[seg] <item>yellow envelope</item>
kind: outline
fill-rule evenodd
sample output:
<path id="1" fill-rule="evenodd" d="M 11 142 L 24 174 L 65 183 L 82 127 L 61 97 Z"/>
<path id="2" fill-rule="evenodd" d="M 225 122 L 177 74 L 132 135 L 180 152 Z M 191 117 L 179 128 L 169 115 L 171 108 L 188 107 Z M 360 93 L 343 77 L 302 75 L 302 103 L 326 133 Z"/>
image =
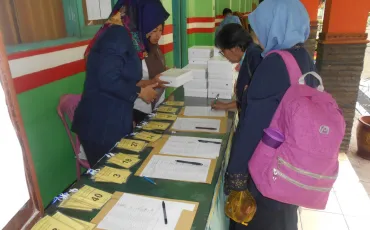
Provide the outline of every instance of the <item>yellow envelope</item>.
<path id="1" fill-rule="evenodd" d="M 117 148 L 122 149 L 131 150 L 129 151 L 139 152 L 143 150 L 146 146 L 148 144 L 144 141 L 136 140 L 127 139 L 123 139 L 118 143 Z"/>
<path id="2" fill-rule="evenodd" d="M 72 219 L 82 225 L 83 225 L 85 230 L 92 230 L 94 229 L 96 225 L 88 222 L 77 219 L 76 218 L 72 218 Z"/>
<path id="3" fill-rule="evenodd" d="M 126 183 L 128 179 L 128 178 L 131 174 L 132 173 L 128 170 L 118 169 L 106 166 L 100 170 L 95 176 L 95 181 L 100 182 L 110 182 L 119 184 Z"/>
<path id="4" fill-rule="evenodd" d="M 127 157 L 139 158 L 139 155 L 133 154 L 118 153 L 113 157 L 121 159 L 125 159 Z"/>
<path id="5" fill-rule="evenodd" d="M 157 141 L 158 140 L 163 136 L 159 134 L 155 134 L 150 132 L 148 132 L 143 131 L 138 133 L 134 136 L 134 138 L 146 141 L 153 142 Z"/>
<path id="6" fill-rule="evenodd" d="M 78 193 L 73 194 L 72 198 L 80 200 L 86 203 L 99 209 L 111 198 L 112 194 L 86 185 L 79 189 Z"/>
<path id="7" fill-rule="evenodd" d="M 141 161 L 137 156 L 131 156 L 126 154 L 122 154 L 117 157 L 117 155 L 113 157 L 109 158 L 107 162 L 110 163 L 115 164 L 117 165 L 125 168 L 128 169 L 135 165 L 136 164 Z"/>
<path id="8" fill-rule="evenodd" d="M 142 128 L 145 130 L 166 130 L 170 125 L 170 123 L 166 123 L 160 122 L 150 121 L 150 122 Z"/>
<path id="9" fill-rule="evenodd" d="M 85 227 L 71 218 L 59 212 L 56 212 L 52 217 L 57 220 L 63 223 L 76 230 L 85 230 Z"/>
<path id="10" fill-rule="evenodd" d="M 168 120 L 173 121 L 177 119 L 177 115 L 172 114 L 160 113 L 156 113 L 156 114 L 153 118 L 153 119 L 160 120 Z"/>
<path id="11" fill-rule="evenodd" d="M 87 211 L 91 211 L 96 207 L 89 204 L 77 199 L 75 199 L 72 197 L 71 197 L 67 199 L 62 201 L 59 205 L 60 208 L 74 209 L 76 210 Z"/>
<path id="12" fill-rule="evenodd" d="M 157 112 L 173 113 L 176 113 L 178 110 L 178 108 L 176 108 L 168 106 L 160 106 L 159 108 L 158 106 Z"/>
<path id="13" fill-rule="evenodd" d="M 182 101 L 168 101 L 164 103 L 167 105 L 172 106 L 184 106 L 184 102 Z"/>
<path id="14" fill-rule="evenodd" d="M 59 221 L 54 218 L 49 216 L 46 216 L 40 220 L 33 226 L 31 230 L 74 230 L 74 228 L 72 228 L 65 224 Z"/>

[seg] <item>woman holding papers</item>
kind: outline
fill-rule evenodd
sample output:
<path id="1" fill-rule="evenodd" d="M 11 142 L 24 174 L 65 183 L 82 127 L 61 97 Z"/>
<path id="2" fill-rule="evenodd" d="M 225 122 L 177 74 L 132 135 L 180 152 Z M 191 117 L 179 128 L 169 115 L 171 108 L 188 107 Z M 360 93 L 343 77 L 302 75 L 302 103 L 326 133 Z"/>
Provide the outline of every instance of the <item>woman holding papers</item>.
<path id="1" fill-rule="evenodd" d="M 159 80 L 160 74 L 166 70 L 167 68 L 165 64 L 165 58 L 159 47 L 158 43 L 162 35 L 164 27 L 164 20 L 157 25 L 154 30 L 148 30 L 153 27 L 148 25 L 154 23 L 151 21 L 147 21 L 143 23 L 144 25 L 143 31 L 146 35 L 146 40 L 148 55 L 142 62 L 143 70 L 143 75 L 142 79 L 137 85 L 150 85 L 154 83 L 159 83 L 160 85 L 156 90 L 158 94 L 155 100 L 151 104 L 147 104 L 144 100 L 140 98 L 136 99 L 134 106 L 134 125 L 139 123 L 144 120 L 147 115 L 152 112 L 152 110 L 164 101 L 165 97 L 163 84 L 168 83 Z"/>
<path id="2" fill-rule="evenodd" d="M 264 197 L 259 191 L 249 174 L 248 163 L 262 137 L 264 129 L 268 127 L 278 106 L 290 84 L 289 77 L 286 66 L 281 57 L 277 53 L 267 55 L 270 51 L 279 50 L 286 50 L 294 56 L 302 72 L 308 72 L 315 69 L 313 61 L 303 46 L 309 35 L 310 31 L 309 17 L 302 3 L 297 0 L 265 0 L 256 10 L 249 15 L 249 21 L 261 45 L 264 50 L 262 54 L 264 58 L 255 72 L 246 96 L 242 102 L 242 109 L 237 129 L 235 133 L 225 180 L 225 192 L 234 191 L 239 192 L 250 191 L 256 203 L 257 210 L 252 220 L 246 226 L 234 221 L 230 221 L 230 230 L 297 230 L 297 206 L 284 203 Z M 318 85 L 313 79 L 306 78 L 306 84 L 313 86 Z"/>
<path id="3" fill-rule="evenodd" d="M 261 54 L 262 50 L 259 46 L 253 43 L 253 39 L 247 31 L 243 29 L 241 25 L 233 23 L 224 26 L 221 31 L 217 34 L 216 41 L 216 46 L 220 49 L 222 54 L 231 62 L 240 64 L 240 68 L 238 77 L 235 88 L 236 99 L 237 100 L 229 103 L 226 103 L 218 101 L 213 104 L 213 109 L 220 110 L 227 110 L 238 109 L 240 115 L 241 104 L 242 98 L 247 86 L 249 85 L 253 74 L 262 60 Z"/>
<path id="4" fill-rule="evenodd" d="M 97 33 L 89 45 L 85 53 L 86 63 L 86 79 L 81 100 L 75 112 L 72 130 L 77 134 L 86 153 L 89 164 L 93 166 L 102 157 L 112 149 L 119 140 L 132 131 L 132 118 L 134 102 L 139 97 L 149 104 L 156 100 L 157 93 L 154 88 L 159 83 L 141 86 L 136 86 L 142 77 L 142 66 L 141 62 L 147 55 L 145 47 L 146 40 L 144 31 L 152 31 L 169 17 L 160 0 L 118 0 L 108 20 Z"/>

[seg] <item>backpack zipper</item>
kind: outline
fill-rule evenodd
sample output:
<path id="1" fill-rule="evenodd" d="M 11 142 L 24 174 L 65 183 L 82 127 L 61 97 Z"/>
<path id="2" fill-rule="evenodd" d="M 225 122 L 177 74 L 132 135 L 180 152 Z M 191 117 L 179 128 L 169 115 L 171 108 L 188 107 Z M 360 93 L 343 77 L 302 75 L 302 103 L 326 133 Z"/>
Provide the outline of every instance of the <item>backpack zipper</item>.
<path id="1" fill-rule="evenodd" d="M 274 168 L 273 171 L 274 176 L 273 179 L 276 180 L 276 176 L 278 176 L 287 181 L 297 186 L 307 190 L 312 190 L 322 192 L 327 192 L 331 191 L 332 188 L 328 188 L 316 187 L 303 184 L 289 177 L 278 170 Z"/>
<path id="2" fill-rule="evenodd" d="M 289 168 L 294 171 L 303 175 L 317 179 L 326 179 L 335 180 L 337 179 L 337 175 L 333 176 L 328 176 L 317 174 L 310 172 L 304 170 L 296 167 L 292 165 L 284 160 L 282 158 L 278 157 L 278 163 L 283 165 Z"/>

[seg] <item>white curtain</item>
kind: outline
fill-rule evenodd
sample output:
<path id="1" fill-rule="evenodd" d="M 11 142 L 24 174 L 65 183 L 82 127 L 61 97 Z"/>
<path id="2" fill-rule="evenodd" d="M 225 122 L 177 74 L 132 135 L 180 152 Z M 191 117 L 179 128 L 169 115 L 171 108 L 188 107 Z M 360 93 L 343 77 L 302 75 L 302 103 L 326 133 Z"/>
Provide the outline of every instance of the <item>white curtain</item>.
<path id="1" fill-rule="evenodd" d="M 24 205 L 30 198 L 26 180 L 25 173 L 22 150 L 17 136 L 10 117 L 6 103 L 4 91 L 2 87 L 0 87 L 0 152 L 1 156 L 0 173 L 0 181 L 1 185 L 0 194 L 0 230 L 6 225 Z"/>

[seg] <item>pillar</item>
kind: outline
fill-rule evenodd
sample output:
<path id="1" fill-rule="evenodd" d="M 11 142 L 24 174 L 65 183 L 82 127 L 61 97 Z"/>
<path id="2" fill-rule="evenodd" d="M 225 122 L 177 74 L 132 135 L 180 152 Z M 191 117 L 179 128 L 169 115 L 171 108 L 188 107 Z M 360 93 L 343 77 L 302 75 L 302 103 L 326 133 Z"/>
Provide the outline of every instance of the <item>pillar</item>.
<path id="1" fill-rule="evenodd" d="M 346 131 L 344 139 L 341 146 L 341 151 L 347 151 L 349 146 L 358 92 L 360 79 L 363 68 L 364 57 L 367 41 L 367 34 L 365 33 L 366 25 L 370 4 L 367 0 L 358 0 L 355 4 L 351 3 L 346 0 L 326 0 L 325 14 L 324 18 L 323 31 L 319 36 L 316 65 L 318 70 L 324 81 L 325 90 L 333 95 L 343 112 L 346 123 Z"/>
<path id="2" fill-rule="evenodd" d="M 310 31 L 310 35 L 308 39 L 305 44 L 305 47 L 313 59 L 316 48 L 316 40 L 318 24 L 317 15 L 318 14 L 319 0 L 301 0 L 301 1 L 304 5 L 305 6 L 310 18 L 310 27 L 311 27 Z"/>

